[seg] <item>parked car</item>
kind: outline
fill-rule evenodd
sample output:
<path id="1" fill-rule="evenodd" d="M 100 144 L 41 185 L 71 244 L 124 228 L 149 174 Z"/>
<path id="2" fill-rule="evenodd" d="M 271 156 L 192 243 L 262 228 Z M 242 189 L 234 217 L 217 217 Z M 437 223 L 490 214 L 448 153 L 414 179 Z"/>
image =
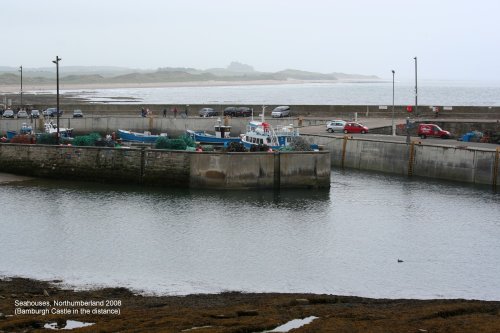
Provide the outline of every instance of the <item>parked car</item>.
<path id="1" fill-rule="evenodd" d="M 239 117 L 250 117 L 252 114 L 252 109 L 248 107 L 228 107 L 224 109 L 223 114 L 224 116 Z"/>
<path id="2" fill-rule="evenodd" d="M 424 139 L 427 137 L 435 137 L 445 139 L 451 138 L 451 133 L 448 131 L 441 129 L 438 125 L 432 124 L 419 124 L 417 134 L 420 138 Z"/>
<path id="3" fill-rule="evenodd" d="M 218 116 L 219 113 L 212 108 L 203 108 L 199 110 L 199 116 L 201 117 L 205 117 Z"/>
<path id="4" fill-rule="evenodd" d="M 359 123 L 353 122 L 347 122 L 344 127 L 343 131 L 347 134 L 348 133 L 359 133 L 363 134 L 368 133 L 369 129 L 365 126 Z"/>
<path id="5" fill-rule="evenodd" d="M 36 110 L 32 110 L 31 113 L 31 117 L 34 118 L 39 118 L 40 116 L 40 111 L 35 109 Z"/>
<path id="6" fill-rule="evenodd" d="M 78 109 L 77 109 L 73 111 L 73 118 L 82 118 L 84 116 L 82 110 Z"/>
<path id="7" fill-rule="evenodd" d="M 334 131 L 341 132 L 345 129 L 344 128 L 345 124 L 346 126 L 346 121 L 342 120 L 332 120 L 326 123 L 326 130 L 331 133 L 336 132 Z"/>
<path id="8" fill-rule="evenodd" d="M 43 113 L 44 116 L 55 117 L 57 116 L 57 108 L 53 107 L 55 108 L 47 108 Z M 59 110 L 59 116 L 62 116 L 63 114 L 63 110 Z"/>
<path id="9" fill-rule="evenodd" d="M 271 116 L 274 118 L 289 117 L 291 116 L 290 106 L 279 106 L 272 110 Z"/>
<path id="10" fill-rule="evenodd" d="M 5 118 L 14 118 L 14 111 L 9 109 L 8 109 L 4 111 L 2 117 Z"/>
<path id="11" fill-rule="evenodd" d="M 19 112 L 18 110 L 17 117 L 18 118 L 27 118 L 29 117 L 28 113 L 24 110 L 20 110 Z"/>

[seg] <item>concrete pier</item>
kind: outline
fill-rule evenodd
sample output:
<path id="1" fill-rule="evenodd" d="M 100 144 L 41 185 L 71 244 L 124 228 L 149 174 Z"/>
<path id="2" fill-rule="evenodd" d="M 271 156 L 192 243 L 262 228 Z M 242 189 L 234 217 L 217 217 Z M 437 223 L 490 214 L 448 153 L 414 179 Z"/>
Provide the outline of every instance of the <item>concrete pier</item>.
<path id="1" fill-rule="evenodd" d="M 498 171 L 500 147 L 492 146 L 492 149 L 441 144 L 440 145 L 427 143 L 423 140 L 415 140 L 408 144 L 404 142 L 399 142 L 389 139 L 376 139 L 354 138 L 350 136 L 338 137 L 315 135 L 301 135 L 307 140 L 324 146 L 331 154 L 331 164 L 335 167 L 383 172 L 407 176 L 415 176 L 468 183 L 490 185 L 497 189 L 500 182 L 500 176 Z"/>

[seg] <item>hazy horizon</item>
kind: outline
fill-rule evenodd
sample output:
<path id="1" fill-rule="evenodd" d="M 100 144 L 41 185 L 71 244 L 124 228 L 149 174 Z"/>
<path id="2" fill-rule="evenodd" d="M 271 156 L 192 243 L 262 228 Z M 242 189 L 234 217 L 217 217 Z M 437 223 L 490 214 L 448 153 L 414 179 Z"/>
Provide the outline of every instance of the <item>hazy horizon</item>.
<path id="1" fill-rule="evenodd" d="M 208 2 L 197 0 L 144 0 L 140 2 L 129 0 L 114 1 L 76 0 L 71 1 L 55 0 L 3 0 L 2 4 L 3 18 L 0 24 L 4 49 L 0 66 L 35 68 L 52 66 L 56 55 L 62 58 L 60 66 L 112 66 L 153 70 L 161 67 L 224 68 L 233 60 L 253 66 L 256 71 L 273 72 L 290 69 L 324 73 L 340 72 L 350 74 L 375 75 L 383 79 L 392 78 L 391 70 L 395 69 L 397 81 L 414 79 L 415 67 L 414 57 L 418 57 L 418 80 L 452 80 L 497 81 L 500 77 L 500 69 L 496 58 L 500 50 L 496 34 L 500 29 L 500 24 L 496 17 L 500 9 L 500 2 L 492 0 L 464 1 L 435 1 L 383 0 L 375 2 L 367 0 L 313 0 L 309 1 L 215 0 Z"/>

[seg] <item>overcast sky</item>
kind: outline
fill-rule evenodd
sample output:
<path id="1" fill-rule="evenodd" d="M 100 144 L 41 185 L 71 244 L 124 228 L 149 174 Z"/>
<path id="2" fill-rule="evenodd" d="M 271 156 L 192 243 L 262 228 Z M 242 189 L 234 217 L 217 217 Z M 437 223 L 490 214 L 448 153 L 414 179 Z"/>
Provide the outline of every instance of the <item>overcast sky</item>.
<path id="1" fill-rule="evenodd" d="M 389 79 L 393 68 L 398 78 L 414 78 L 414 56 L 418 57 L 418 79 L 473 80 L 500 80 L 500 35 L 500 0 L 232 0 L 1 0 L 0 4 L 2 16 L 0 22 L 2 53 L 0 57 L 0 66 L 47 67 L 57 55 L 62 58 L 61 66 L 78 65 L 88 66 L 107 65 L 149 69 L 161 67 L 192 67 L 202 69 L 227 66 L 232 60 L 251 65 L 258 71 L 277 71 L 289 68 L 327 73 L 339 72 L 377 75 Z"/>

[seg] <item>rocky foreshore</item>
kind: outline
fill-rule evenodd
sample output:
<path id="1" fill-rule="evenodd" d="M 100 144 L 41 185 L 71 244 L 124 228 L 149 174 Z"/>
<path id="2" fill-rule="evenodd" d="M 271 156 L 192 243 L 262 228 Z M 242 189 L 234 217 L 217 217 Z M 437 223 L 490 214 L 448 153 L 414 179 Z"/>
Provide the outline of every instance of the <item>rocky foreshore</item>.
<path id="1" fill-rule="evenodd" d="M 0 332 L 47 332 L 47 328 L 63 328 L 80 323 L 82 327 L 75 330 L 81 332 L 259 332 L 271 330 L 295 319 L 310 318 L 311 322 L 300 327 L 292 332 L 500 332 L 500 302 L 469 300 L 438 300 L 374 299 L 346 296 L 302 294 L 249 293 L 229 292 L 218 294 L 202 294 L 183 296 L 147 296 L 136 294 L 124 288 L 110 288 L 81 291 L 68 290 L 60 286 L 60 281 L 39 281 L 21 278 L 4 278 L 0 283 Z"/>

